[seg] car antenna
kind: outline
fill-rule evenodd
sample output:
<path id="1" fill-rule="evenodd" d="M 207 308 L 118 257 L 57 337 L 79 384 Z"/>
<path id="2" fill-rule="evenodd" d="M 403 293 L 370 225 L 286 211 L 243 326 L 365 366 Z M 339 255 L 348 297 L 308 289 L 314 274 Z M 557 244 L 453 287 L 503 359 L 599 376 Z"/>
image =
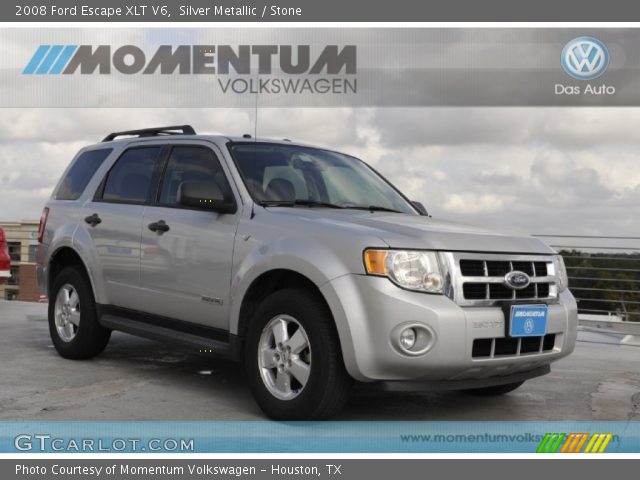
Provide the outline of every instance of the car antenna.
<path id="1" fill-rule="evenodd" d="M 254 114 L 255 112 L 254 127 L 254 166 L 257 161 L 257 134 L 258 112 L 258 94 L 256 91 Z M 251 193 L 250 191 L 252 203 L 251 208 L 250 219 L 253 219 L 255 216 L 255 197 L 254 199 L 255 191 L 255 187 L 254 182 L 251 182 Z"/>

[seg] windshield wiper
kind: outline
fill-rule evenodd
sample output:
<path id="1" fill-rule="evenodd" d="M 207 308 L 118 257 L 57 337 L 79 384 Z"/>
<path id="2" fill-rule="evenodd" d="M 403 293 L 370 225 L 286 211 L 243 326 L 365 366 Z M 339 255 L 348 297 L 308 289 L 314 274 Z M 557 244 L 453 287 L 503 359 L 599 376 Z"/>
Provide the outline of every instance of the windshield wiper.
<path id="1" fill-rule="evenodd" d="M 367 210 L 373 212 L 377 211 L 386 212 L 401 213 L 405 213 L 398 210 L 389 208 L 387 207 L 372 205 L 368 206 L 351 206 L 347 208 L 350 208 L 360 210 Z"/>
<path id="2" fill-rule="evenodd" d="M 341 209 L 345 207 L 327 202 L 322 202 L 311 200 L 298 199 L 291 201 L 283 200 L 263 201 L 259 204 L 266 207 L 277 207 L 282 206 L 287 207 L 294 207 L 303 206 L 311 208 L 315 207 L 330 208 Z"/>
<path id="3" fill-rule="evenodd" d="M 316 207 L 339 209 L 346 209 L 367 210 L 371 212 L 379 211 L 383 212 L 402 213 L 401 211 L 382 206 L 372 205 L 368 206 L 346 205 L 338 205 L 326 202 L 311 200 L 297 199 L 292 201 L 288 200 L 270 200 L 258 202 L 265 207 L 297 207 L 302 206 L 311 208 Z"/>

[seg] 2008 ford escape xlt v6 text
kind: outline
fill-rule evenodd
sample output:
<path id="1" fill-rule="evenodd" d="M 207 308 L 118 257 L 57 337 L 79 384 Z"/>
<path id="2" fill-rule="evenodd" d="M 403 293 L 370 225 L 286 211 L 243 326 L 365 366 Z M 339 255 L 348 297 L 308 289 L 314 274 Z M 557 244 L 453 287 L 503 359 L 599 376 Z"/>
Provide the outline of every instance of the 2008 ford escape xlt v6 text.
<path id="1" fill-rule="evenodd" d="M 321 419 L 336 414 L 346 401 L 354 380 L 422 389 L 454 389 L 486 394 L 503 394 L 550 370 L 550 363 L 567 355 L 574 349 L 577 326 L 576 302 L 568 289 L 563 259 L 538 239 L 494 232 L 435 220 L 362 161 L 348 155 L 294 143 L 197 134 L 187 125 L 108 134 L 102 143 L 81 149 L 63 176 L 41 216 L 38 278 L 49 299 L 49 330 L 57 350 L 64 358 L 83 359 L 101 354 L 114 330 L 211 351 L 244 363 L 253 394 L 265 413 L 275 419 Z"/>

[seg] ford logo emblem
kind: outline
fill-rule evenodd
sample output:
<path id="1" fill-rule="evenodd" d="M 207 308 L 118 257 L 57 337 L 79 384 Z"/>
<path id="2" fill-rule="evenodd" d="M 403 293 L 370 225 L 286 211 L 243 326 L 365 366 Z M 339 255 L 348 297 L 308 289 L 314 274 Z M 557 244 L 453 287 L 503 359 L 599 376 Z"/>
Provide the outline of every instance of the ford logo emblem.
<path id="1" fill-rule="evenodd" d="M 519 271 L 512 271 L 505 276 L 505 285 L 513 289 L 518 290 L 523 289 L 530 285 L 530 277 L 526 273 Z"/>

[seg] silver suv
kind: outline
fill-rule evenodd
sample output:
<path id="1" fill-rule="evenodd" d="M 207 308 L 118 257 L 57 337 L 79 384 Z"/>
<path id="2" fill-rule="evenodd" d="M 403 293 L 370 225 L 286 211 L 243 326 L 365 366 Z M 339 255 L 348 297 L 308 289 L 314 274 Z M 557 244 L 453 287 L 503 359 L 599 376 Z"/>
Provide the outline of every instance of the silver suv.
<path id="1" fill-rule="evenodd" d="M 569 354 L 575 346 L 577 324 L 576 302 L 568 289 L 563 259 L 538 239 L 433 220 L 420 203 L 410 201 L 377 172 L 353 156 L 290 142 L 202 135 L 188 125 L 112 133 L 100 143 L 83 148 L 69 165 L 42 214 L 37 278 L 49 299 L 49 327 L 55 348 L 64 358 L 85 359 L 103 352 L 113 330 L 183 345 L 193 350 L 242 361 L 256 401 L 268 416 L 278 419 L 318 419 L 333 416 L 345 404 L 353 381 L 382 382 L 393 389 L 454 389 L 487 395 L 506 394 L 527 380 L 550 372 L 550 363 Z"/>

